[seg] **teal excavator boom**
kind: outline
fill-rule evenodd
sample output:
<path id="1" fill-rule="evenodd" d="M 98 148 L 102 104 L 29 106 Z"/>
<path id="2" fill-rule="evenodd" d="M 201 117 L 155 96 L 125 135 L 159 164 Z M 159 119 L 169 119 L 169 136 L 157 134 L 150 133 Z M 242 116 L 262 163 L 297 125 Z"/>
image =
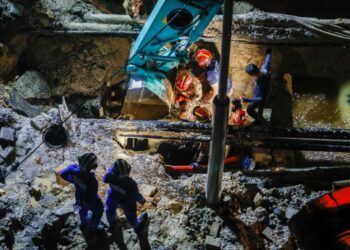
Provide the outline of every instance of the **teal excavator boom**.
<path id="1" fill-rule="evenodd" d="M 175 68 L 181 63 L 187 63 L 189 60 L 189 48 L 191 44 L 199 39 L 210 22 L 221 7 L 223 2 L 222 0 L 158 0 L 152 12 L 132 47 L 129 60 L 127 67 L 128 79 L 128 89 L 124 103 L 123 114 L 131 114 L 136 119 L 158 119 L 163 117 L 168 114 L 173 98 L 173 93 L 171 84 L 167 78 L 167 72 Z"/>

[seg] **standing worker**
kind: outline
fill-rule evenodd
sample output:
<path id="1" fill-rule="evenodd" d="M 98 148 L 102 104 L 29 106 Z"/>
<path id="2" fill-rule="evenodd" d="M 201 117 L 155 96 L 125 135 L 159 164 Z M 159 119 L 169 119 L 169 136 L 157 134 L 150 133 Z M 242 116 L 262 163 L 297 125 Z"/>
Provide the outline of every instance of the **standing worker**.
<path id="1" fill-rule="evenodd" d="M 265 60 L 263 66 L 262 64 L 261 70 L 254 64 L 248 64 L 246 68 L 246 72 L 254 79 L 254 84 L 253 97 L 251 98 L 242 97 L 242 102 L 248 102 L 249 104 L 247 108 L 247 112 L 251 117 L 255 119 L 252 125 L 259 125 L 266 121 L 263 117 L 263 110 L 266 103 L 267 96 L 269 91 L 271 82 L 271 77 L 270 66 L 272 55 L 272 51 L 269 47 L 266 52 Z M 258 107 L 258 112 L 255 111 Z"/>
<path id="2" fill-rule="evenodd" d="M 131 167 L 128 162 L 123 159 L 117 159 L 113 165 L 109 169 L 106 175 L 104 176 L 103 181 L 110 184 L 106 204 L 106 215 L 112 232 L 116 229 L 117 223 L 117 216 L 116 209 L 119 208 L 123 209 L 128 222 L 133 228 L 135 232 L 139 237 L 142 236 L 143 230 L 145 225 L 148 218 L 147 213 L 142 213 L 138 219 L 137 216 L 137 202 L 143 205 L 146 202 L 144 198 L 140 193 L 138 189 L 137 183 L 129 176 L 131 169 Z"/>
<path id="3" fill-rule="evenodd" d="M 78 164 L 74 164 L 70 165 L 64 169 L 60 172 L 60 176 L 65 180 L 75 185 L 75 194 L 76 202 L 75 206 L 78 206 L 81 223 L 82 230 L 88 229 L 87 230 L 88 233 L 94 233 L 98 231 L 104 229 L 100 223 L 104 210 L 102 201 L 98 194 L 98 183 L 94 173 L 95 172 L 91 172 L 96 169 L 98 165 L 97 162 L 97 156 L 93 153 L 86 153 L 78 158 Z M 93 214 L 89 217 L 89 211 Z"/>

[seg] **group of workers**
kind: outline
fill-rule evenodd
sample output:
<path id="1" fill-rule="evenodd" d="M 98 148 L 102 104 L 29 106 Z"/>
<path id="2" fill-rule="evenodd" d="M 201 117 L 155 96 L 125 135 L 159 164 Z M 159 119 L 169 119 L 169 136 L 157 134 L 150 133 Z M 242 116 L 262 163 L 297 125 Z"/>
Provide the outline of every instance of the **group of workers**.
<path id="1" fill-rule="evenodd" d="M 211 105 L 214 98 L 218 92 L 219 77 L 220 65 L 218 61 L 214 59 L 212 53 L 206 49 L 199 49 L 194 52 L 193 59 L 187 66 L 179 69 L 176 75 L 175 84 L 175 104 L 179 109 L 179 118 L 183 120 L 205 122 L 211 121 Z M 264 123 L 263 112 L 270 86 L 270 75 L 271 49 L 267 49 L 264 63 L 260 70 L 256 64 L 248 64 L 246 67 L 246 73 L 253 77 L 254 81 L 254 89 L 252 98 L 243 97 L 233 98 L 231 113 L 229 121 L 230 124 L 242 126 L 246 125 L 246 113 L 243 109 L 243 103 L 248 103 L 247 112 L 255 121 L 252 124 L 257 125 Z M 227 85 L 227 96 L 233 95 L 233 89 L 232 82 L 229 78 Z"/>
<path id="2" fill-rule="evenodd" d="M 60 172 L 60 176 L 65 180 L 74 185 L 75 189 L 75 196 L 76 200 L 75 207 L 78 209 L 81 222 L 80 228 L 89 235 L 93 235 L 98 232 L 104 229 L 101 224 L 101 220 L 104 210 L 104 205 L 98 193 L 98 183 L 94 171 L 98 167 L 97 156 L 93 153 L 87 153 L 78 157 L 78 163 L 74 164 L 68 166 Z M 138 189 L 136 182 L 129 176 L 131 169 L 130 164 L 123 159 L 117 159 L 110 167 L 103 178 L 104 183 L 108 183 L 109 187 L 106 202 L 106 215 L 112 235 L 117 228 L 117 217 L 116 208 L 122 208 L 128 222 L 133 228 L 136 234 L 141 237 L 145 225 L 148 218 L 147 213 L 143 213 L 137 218 L 137 202 L 143 205 L 146 201 Z"/>

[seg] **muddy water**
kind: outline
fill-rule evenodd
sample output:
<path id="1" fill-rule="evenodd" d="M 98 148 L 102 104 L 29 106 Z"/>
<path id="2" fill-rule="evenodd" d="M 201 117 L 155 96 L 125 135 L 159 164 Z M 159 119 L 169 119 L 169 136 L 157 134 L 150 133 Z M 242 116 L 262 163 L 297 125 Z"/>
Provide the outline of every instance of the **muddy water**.
<path id="1" fill-rule="evenodd" d="M 350 128 L 350 81 L 338 81 L 340 82 L 335 82 L 326 87 L 321 84 L 318 89 L 317 86 L 296 87 L 293 98 L 293 122 L 295 127 L 312 127 L 345 128 Z"/>
<path id="2" fill-rule="evenodd" d="M 350 81 L 339 81 L 327 85 L 319 82 L 320 85 L 314 85 L 316 84 L 301 86 L 296 83 L 293 98 L 293 121 L 294 127 L 311 127 L 334 128 L 345 128 L 350 129 Z M 313 163 L 310 165 L 341 165 L 350 163 L 350 153 L 316 152 L 303 152 L 303 157 L 307 160 L 319 163 Z"/>

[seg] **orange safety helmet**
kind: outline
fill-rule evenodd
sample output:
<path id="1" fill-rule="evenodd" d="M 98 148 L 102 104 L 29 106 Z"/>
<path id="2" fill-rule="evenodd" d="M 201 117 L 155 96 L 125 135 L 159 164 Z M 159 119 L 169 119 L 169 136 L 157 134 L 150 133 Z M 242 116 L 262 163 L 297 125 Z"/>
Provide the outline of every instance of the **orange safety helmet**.
<path id="1" fill-rule="evenodd" d="M 196 106 L 193 110 L 193 115 L 195 116 L 196 120 L 202 123 L 207 122 L 209 122 L 210 114 L 207 108 L 199 106 Z"/>
<path id="2" fill-rule="evenodd" d="M 192 76 L 190 72 L 186 70 L 181 70 L 181 71 L 177 73 L 175 82 L 176 86 L 179 90 L 186 90 L 190 87 L 193 82 L 193 80 Z"/>
<path id="3" fill-rule="evenodd" d="M 209 50 L 205 49 L 200 49 L 195 52 L 195 59 L 200 67 L 204 67 L 208 65 L 211 61 L 213 57 L 211 52 Z"/>

